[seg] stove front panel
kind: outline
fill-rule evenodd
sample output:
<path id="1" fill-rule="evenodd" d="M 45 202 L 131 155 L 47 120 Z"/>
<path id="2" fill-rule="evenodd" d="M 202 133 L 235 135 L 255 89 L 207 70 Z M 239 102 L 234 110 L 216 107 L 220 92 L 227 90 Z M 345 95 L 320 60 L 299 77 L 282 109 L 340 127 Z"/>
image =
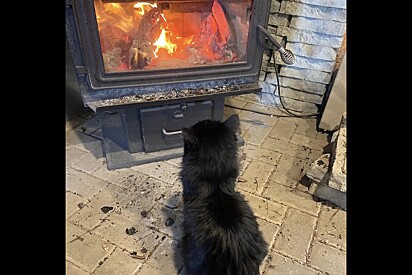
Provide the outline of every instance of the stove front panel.
<path id="1" fill-rule="evenodd" d="M 90 86 L 85 89 L 93 98 L 92 92 L 109 88 L 115 89 L 132 88 L 129 94 L 147 93 L 155 90 L 160 91 L 174 89 L 179 90 L 187 88 L 209 87 L 257 82 L 266 38 L 257 29 L 257 25 L 267 26 L 270 4 L 270 0 L 178 0 L 147 2 L 124 0 L 73 0 L 72 6 L 76 29 L 66 32 L 73 35 L 78 35 L 80 46 L 85 75 Z"/>

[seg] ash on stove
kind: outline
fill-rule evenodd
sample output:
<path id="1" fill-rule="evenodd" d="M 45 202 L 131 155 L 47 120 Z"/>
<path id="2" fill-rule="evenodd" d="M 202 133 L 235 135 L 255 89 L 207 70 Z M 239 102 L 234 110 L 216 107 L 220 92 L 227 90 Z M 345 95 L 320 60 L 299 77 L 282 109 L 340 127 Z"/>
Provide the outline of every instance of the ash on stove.
<path id="1" fill-rule="evenodd" d="M 242 89 L 250 89 L 255 84 L 243 84 L 239 85 L 217 87 L 212 88 L 184 89 L 179 91 L 175 90 L 161 92 L 140 94 L 129 96 L 120 97 L 120 98 L 102 100 L 89 103 L 89 107 L 95 107 L 93 108 L 128 104 L 141 103 L 163 101 L 182 98 L 194 98 L 202 96 L 226 93 L 234 91 L 238 91 Z"/>

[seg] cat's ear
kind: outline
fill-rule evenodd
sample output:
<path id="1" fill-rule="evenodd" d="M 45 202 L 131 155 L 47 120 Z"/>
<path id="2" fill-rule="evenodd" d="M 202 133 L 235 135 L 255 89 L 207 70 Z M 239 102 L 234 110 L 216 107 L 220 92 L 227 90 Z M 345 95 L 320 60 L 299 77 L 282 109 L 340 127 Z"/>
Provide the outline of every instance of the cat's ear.
<path id="1" fill-rule="evenodd" d="M 191 129 L 183 127 L 182 129 L 182 133 L 184 140 L 190 143 L 194 143 L 196 139 Z"/>
<path id="2" fill-rule="evenodd" d="M 232 131 L 236 133 L 239 126 L 239 116 L 236 114 L 234 114 L 232 115 L 224 121 L 225 126 L 232 130 Z"/>

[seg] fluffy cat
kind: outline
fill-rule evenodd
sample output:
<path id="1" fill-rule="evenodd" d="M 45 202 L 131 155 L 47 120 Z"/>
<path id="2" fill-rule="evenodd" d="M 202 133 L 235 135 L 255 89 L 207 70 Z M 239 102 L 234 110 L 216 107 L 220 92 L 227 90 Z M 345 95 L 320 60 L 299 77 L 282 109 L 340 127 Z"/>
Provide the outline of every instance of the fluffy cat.
<path id="1" fill-rule="evenodd" d="M 239 115 L 233 115 L 223 122 L 207 120 L 201 121 L 189 128 L 183 128 L 182 132 L 184 140 L 184 154 L 182 158 L 182 169 L 180 173 L 183 185 L 183 233 L 181 251 L 187 275 L 259 275 L 259 266 L 268 252 L 267 245 L 263 238 L 254 214 L 242 195 L 235 191 L 235 185 L 239 172 L 239 167 L 237 155 L 237 141 L 236 134 L 239 124 Z"/>

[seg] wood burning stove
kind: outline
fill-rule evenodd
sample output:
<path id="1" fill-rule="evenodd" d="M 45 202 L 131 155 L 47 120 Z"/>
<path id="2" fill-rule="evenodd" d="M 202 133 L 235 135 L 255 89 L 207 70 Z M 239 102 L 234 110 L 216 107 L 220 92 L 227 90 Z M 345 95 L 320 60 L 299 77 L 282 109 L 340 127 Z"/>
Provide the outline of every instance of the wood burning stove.
<path id="1" fill-rule="evenodd" d="M 181 156 L 183 140 L 179 130 L 204 119 L 223 120 L 224 99 L 226 96 L 259 92 L 258 80 L 266 38 L 259 30 L 257 26 L 267 26 L 270 6 L 270 0 L 164 0 L 146 2 L 126 0 L 66 0 L 66 34 L 75 66 L 83 102 L 95 111 L 101 125 L 103 136 L 103 147 L 109 169 L 128 167 L 139 164 Z"/>

